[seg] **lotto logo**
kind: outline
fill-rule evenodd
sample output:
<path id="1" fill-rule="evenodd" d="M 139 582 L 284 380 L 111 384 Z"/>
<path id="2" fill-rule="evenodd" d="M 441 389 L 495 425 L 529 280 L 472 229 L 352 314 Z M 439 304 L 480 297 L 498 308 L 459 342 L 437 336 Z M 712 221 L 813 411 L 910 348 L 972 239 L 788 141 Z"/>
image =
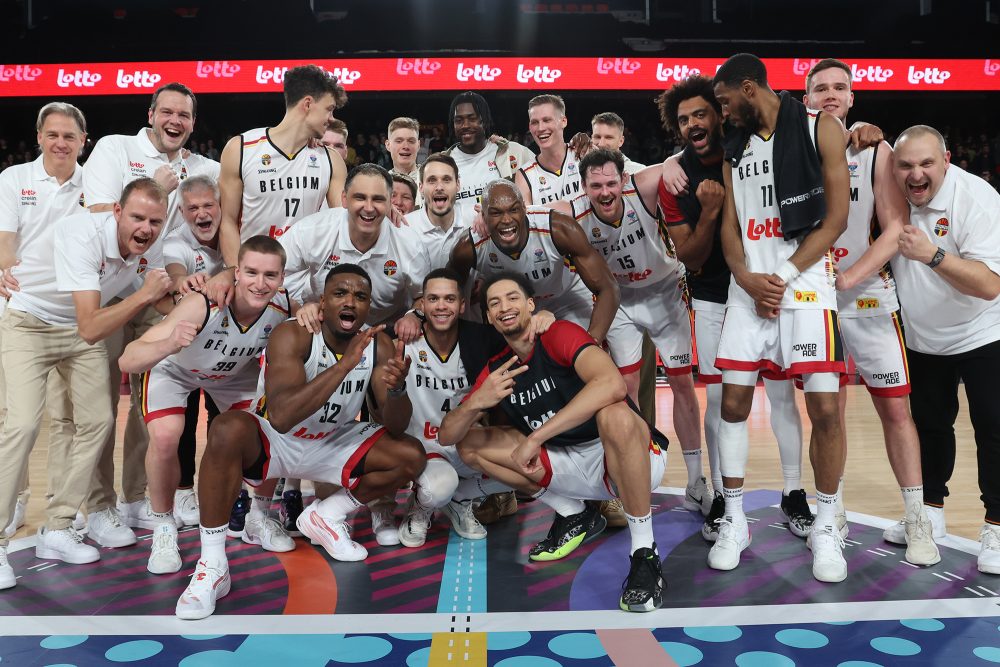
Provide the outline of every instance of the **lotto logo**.
<path id="1" fill-rule="evenodd" d="M 700 74 L 699 68 L 689 68 L 685 65 L 676 65 L 672 67 L 664 66 L 661 62 L 657 66 L 656 79 L 663 82 L 672 81 L 681 81 L 691 76 L 695 76 Z"/>
<path id="2" fill-rule="evenodd" d="M 35 190 L 29 189 L 21 189 L 21 195 L 24 196 L 33 196 L 37 194 Z"/>
<path id="3" fill-rule="evenodd" d="M 849 250 L 846 248 L 840 247 L 831 248 L 832 255 L 835 262 L 839 262 L 842 258 L 847 256 L 849 254 Z"/>
<path id="4" fill-rule="evenodd" d="M 794 300 L 799 303 L 814 303 L 818 301 L 817 293 L 814 291 L 810 291 L 794 290 Z"/>
<path id="5" fill-rule="evenodd" d="M 947 218 L 941 218 L 935 223 L 934 230 L 935 235 L 939 237 L 943 237 L 947 235 L 949 230 L 949 222 Z"/>
<path id="6" fill-rule="evenodd" d="M 793 73 L 797 76 L 804 76 L 821 60 L 817 59 L 803 59 L 795 58 L 793 61 Z"/>
<path id="7" fill-rule="evenodd" d="M 337 67 L 332 70 L 326 70 L 332 75 L 337 78 L 338 82 L 346 86 L 354 84 L 357 80 L 361 78 L 361 72 L 343 67 Z"/>
<path id="8" fill-rule="evenodd" d="M 202 61 L 198 60 L 196 66 L 196 76 L 199 78 L 233 78 L 240 70 L 239 64 L 230 64 L 227 60 L 219 61 Z"/>
<path id="9" fill-rule="evenodd" d="M 75 70 L 68 72 L 60 68 L 57 73 L 57 85 L 62 88 L 75 87 L 94 87 L 103 77 L 98 73 L 92 73 L 88 70 Z"/>
<path id="10" fill-rule="evenodd" d="M 527 83 L 533 80 L 539 83 L 552 83 L 562 76 L 562 72 L 558 69 L 551 69 L 547 66 L 536 66 L 533 68 L 527 68 L 519 64 L 517 74 L 517 80 L 521 83 Z"/>
<path id="11" fill-rule="evenodd" d="M 457 66 L 456 78 L 460 81 L 466 82 L 471 80 L 485 82 L 491 82 L 497 79 L 502 73 L 502 69 L 498 67 L 492 67 L 487 64 L 476 64 L 469 66 L 460 61 Z"/>
<path id="12" fill-rule="evenodd" d="M 144 163 L 138 162 L 129 161 L 129 164 L 130 168 L 137 169 L 144 169 Z"/>
<path id="13" fill-rule="evenodd" d="M 747 238 L 752 241 L 759 241 L 761 237 L 772 238 L 783 238 L 783 234 L 781 231 L 780 219 L 776 218 L 767 218 L 763 223 L 758 223 L 754 218 L 750 218 L 747 222 Z"/>
<path id="14" fill-rule="evenodd" d="M 402 76 L 407 76 L 411 73 L 415 75 L 434 75 L 441 67 L 441 62 L 425 58 L 415 58 L 411 59 L 397 58 L 396 73 Z"/>
<path id="15" fill-rule="evenodd" d="M 276 239 L 284 234 L 290 227 L 290 224 L 283 227 L 272 225 L 269 229 L 269 236 Z"/>
<path id="16" fill-rule="evenodd" d="M 272 83 L 279 84 L 283 83 L 284 75 L 288 68 L 284 67 L 265 68 L 264 66 L 258 64 L 255 77 L 257 83 L 265 85 Z"/>
<path id="17" fill-rule="evenodd" d="M 940 85 L 945 83 L 951 76 L 951 72 L 947 70 L 941 70 L 936 67 L 930 67 L 919 69 L 911 65 L 908 71 L 908 82 L 912 84 L 917 84 L 923 82 L 934 85 Z"/>
<path id="18" fill-rule="evenodd" d="M 18 65 L 12 66 L 4 65 L 0 65 L 0 82 L 17 81 L 34 81 L 44 72 L 41 68 L 29 65 Z"/>
<path id="19" fill-rule="evenodd" d="M 984 74 L 987 76 L 996 76 L 996 74 L 1000 69 L 1000 62 L 995 62 L 990 59 L 986 59 L 984 65 Z"/>
<path id="20" fill-rule="evenodd" d="M 386 276 L 393 276 L 397 273 L 398 269 L 398 265 L 395 261 L 390 259 L 386 261 L 383 267 L 383 271 Z"/>
<path id="21" fill-rule="evenodd" d="M 630 75 L 637 71 L 641 68 L 641 63 L 631 60 L 627 58 L 598 58 L 597 63 L 597 72 L 603 76 L 610 73 L 619 74 Z"/>
<path id="22" fill-rule="evenodd" d="M 140 88 L 153 88 L 157 86 L 162 79 L 161 75 L 144 70 L 136 70 L 130 73 L 122 69 L 117 70 L 116 84 L 118 88 L 126 89 L 131 87 Z"/>
<path id="23" fill-rule="evenodd" d="M 875 298 L 858 298 L 856 301 L 856 306 L 858 310 L 865 309 L 874 309 L 879 307 L 880 303 L 879 299 Z"/>
<path id="24" fill-rule="evenodd" d="M 431 424 L 430 422 L 425 422 L 423 434 L 424 438 L 428 440 L 437 440 L 438 435 L 440 428 Z"/>
<path id="25" fill-rule="evenodd" d="M 851 68 L 853 81 L 867 81 L 884 83 L 890 79 L 895 72 L 891 69 L 885 68 L 875 65 L 871 65 L 863 69 L 852 63 Z"/>

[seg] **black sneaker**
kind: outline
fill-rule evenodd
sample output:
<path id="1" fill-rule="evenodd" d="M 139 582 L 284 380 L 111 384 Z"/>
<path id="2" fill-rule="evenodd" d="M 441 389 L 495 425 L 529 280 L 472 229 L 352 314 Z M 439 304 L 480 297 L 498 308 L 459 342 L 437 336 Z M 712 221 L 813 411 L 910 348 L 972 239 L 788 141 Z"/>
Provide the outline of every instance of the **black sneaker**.
<path id="1" fill-rule="evenodd" d="M 561 559 L 567 556 L 580 546 L 596 537 L 605 529 L 607 524 L 606 520 L 599 511 L 599 503 L 587 501 L 582 512 L 566 517 L 556 514 L 547 536 L 529 551 L 529 558 L 534 561 L 552 561 Z"/>
<path id="2" fill-rule="evenodd" d="M 228 535 L 231 537 L 238 537 L 242 536 L 245 526 L 245 520 L 250 508 L 251 502 L 248 493 L 245 489 L 241 489 L 239 496 L 232 507 L 228 528 Z"/>
<path id="3" fill-rule="evenodd" d="M 280 504 L 279 513 L 279 520 L 288 534 L 293 537 L 299 537 L 303 535 L 297 529 L 296 522 L 303 510 L 302 493 L 298 490 L 289 490 L 283 492 Z"/>
<path id="4" fill-rule="evenodd" d="M 716 492 L 709 512 L 704 521 L 701 531 L 704 539 L 711 542 L 715 542 L 718 539 L 719 527 L 718 521 L 724 517 L 725 511 L 725 505 L 723 496 L 720 492 Z"/>
<path id="5" fill-rule="evenodd" d="M 662 575 L 660 558 L 656 552 L 656 546 L 654 542 L 653 548 L 641 548 L 631 555 L 630 560 L 631 564 L 629 573 L 622 585 L 622 594 L 620 600 L 620 608 L 625 611 L 640 612 L 648 612 L 660 608 L 662 604 L 662 592 L 665 585 Z"/>
<path id="6" fill-rule="evenodd" d="M 815 518 L 807 504 L 806 492 L 802 488 L 787 495 L 782 494 L 781 509 L 787 520 L 788 530 L 797 536 L 804 538 L 808 536 L 812 528 Z"/>

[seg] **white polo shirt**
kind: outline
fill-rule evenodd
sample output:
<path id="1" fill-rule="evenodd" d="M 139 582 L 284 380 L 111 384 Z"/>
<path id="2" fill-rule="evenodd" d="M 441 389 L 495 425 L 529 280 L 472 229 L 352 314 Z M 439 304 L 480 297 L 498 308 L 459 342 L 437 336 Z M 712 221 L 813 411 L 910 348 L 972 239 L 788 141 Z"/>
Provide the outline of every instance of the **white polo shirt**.
<path id="1" fill-rule="evenodd" d="M 397 228 L 387 220 L 383 219 L 376 244 L 366 252 L 357 251 L 349 236 L 346 208 L 325 209 L 309 216 L 294 225 L 278 239 L 287 252 L 286 274 L 289 278 L 287 286 L 293 299 L 301 303 L 318 301 L 323 292 L 324 282 L 329 270 L 340 264 L 351 263 L 361 266 L 369 275 L 372 281 L 372 301 L 367 322 L 370 326 L 393 322 L 405 313 L 421 291 L 423 278 L 430 270 L 430 260 L 420 237 L 408 227 Z M 296 275 L 304 271 L 305 279 Z"/>
<path id="2" fill-rule="evenodd" d="M 83 186 L 87 205 L 108 204 L 119 201 L 125 185 L 140 177 L 152 177 L 159 166 L 170 165 L 181 181 L 193 175 L 206 175 L 218 181 L 220 170 L 220 163 L 194 153 L 183 159 L 181 150 L 173 162 L 155 148 L 149 137 L 150 128 L 142 128 L 136 135 L 108 135 L 98 140 L 87 162 Z M 170 231 L 184 224 L 178 204 L 179 187 L 169 194 L 167 223 L 160 238 L 164 238 Z M 156 242 L 162 245 L 162 239 Z"/>
<path id="3" fill-rule="evenodd" d="M 904 320 L 907 347 L 922 353 L 942 355 L 954 355 L 981 347 L 1000 339 L 1000 299 L 989 301 L 961 294 L 924 263 L 897 256 L 891 261 Z M 947 171 L 941 187 L 932 200 L 922 207 L 910 206 L 910 223 L 927 234 L 929 238 L 947 253 L 969 260 L 979 261 L 1000 276 L 1000 195 L 982 179 L 952 165 Z"/>
<path id="4" fill-rule="evenodd" d="M 163 253 L 165 266 L 171 264 L 181 264 L 189 276 L 195 273 L 206 273 L 214 276 L 224 265 L 221 251 L 204 245 L 195 237 L 189 226 L 185 223 L 183 227 L 171 234 L 164 243 Z"/>
<path id="5" fill-rule="evenodd" d="M 76 326 L 76 314 L 72 291 L 100 291 L 102 305 L 129 288 L 137 277 L 141 278 L 147 267 L 157 261 L 162 266 L 162 257 L 153 249 L 143 255 L 122 259 L 118 246 L 117 225 L 112 212 L 98 213 L 82 213 L 63 218 L 52 225 L 54 248 L 47 258 L 40 258 L 37 265 L 26 267 L 24 261 L 12 271 L 20 283 L 20 291 L 13 293 L 9 308 L 27 312 L 52 325 L 68 327 Z M 31 269 L 22 274 L 23 267 Z"/>
<path id="6" fill-rule="evenodd" d="M 22 261 L 15 271 L 19 280 L 26 278 L 34 271 L 42 271 L 47 275 L 51 274 L 51 263 L 54 223 L 61 218 L 85 211 L 82 184 L 83 168 L 77 165 L 73 175 L 62 185 L 45 171 L 43 159 L 41 155 L 31 163 L 12 166 L 0 172 L 0 232 L 17 233 L 17 257 Z M 0 299 L 0 314 L 6 308 L 6 301 Z"/>
<path id="7" fill-rule="evenodd" d="M 475 219 L 476 213 L 474 204 L 467 202 L 455 202 L 453 223 L 449 229 L 445 230 L 435 225 L 430 221 L 426 211 L 426 207 L 412 212 L 406 215 L 405 219 L 410 228 L 420 237 L 429 258 L 431 270 L 444 267 L 448 264 L 452 250 L 462 238 L 466 237 Z"/>

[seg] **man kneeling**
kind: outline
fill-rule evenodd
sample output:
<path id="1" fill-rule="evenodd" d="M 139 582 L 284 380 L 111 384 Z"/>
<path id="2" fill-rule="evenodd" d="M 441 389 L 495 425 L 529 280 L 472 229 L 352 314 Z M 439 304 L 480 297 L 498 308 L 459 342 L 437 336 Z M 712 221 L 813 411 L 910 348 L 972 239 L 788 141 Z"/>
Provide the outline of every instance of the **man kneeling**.
<path id="1" fill-rule="evenodd" d="M 535 308 L 530 285 L 521 274 L 502 273 L 489 277 L 484 286 L 488 320 L 506 340 L 508 347 L 486 365 L 469 395 L 442 422 L 438 440 L 443 445 L 457 445 L 463 461 L 492 478 L 531 495 L 555 510 L 556 516 L 547 537 L 529 551 L 530 559 L 543 561 L 561 559 L 601 531 L 605 524 L 595 503 L 585 503 L 583 499 L 610 499 L 620 496 L 627 516 L 632 545 L 630 570 L 624 585 L 619 607 L 628 611 L 650 611 L 661 606 L 663 581 L 651 523 L 650 490 L 659 486 L 665 467 L 665 451 L 651 439 L 648 426 L 626 401 L 626 385 L 613 361 L 579 325 L 559 320 L 532 342 L 522 336 Z M 476 427 L 486 412 L 490 412 L 491 424 L 506 423 L 512 426 Z"/>
<path id="2" fill-rule="evenodd" d="M 323 319 L 320 332 L 313 335 L 292 320 L 275 327 L 267 347 L 256 414 L 229 411 L 213 420 L 201 466 L 198 494 L 201 500 L 201 555 L 192 580 L 176 605 L 176 615 L 183 619 L 200 619 L 213 614 L 217 600 L 230 592 L 230 580 L 225 544 L 229 513 L 242 478 L 254 485 L 265 479 L 285 477 L 304 478 L 339 485 L 341 490 L 303 510 L 296 527 L 307 537 L 321 544 L 335 560 L 356 561 L 365 559 L 368 551 L 351 539 L 346 523 L 347 515 L 369 501 L 391 493 L 415 480 L 425 466 L 424 448 L 405 432 L 412 408 L 404 390 L 409 361 L 403 359 L 401 343 L 395 348 L 380 326 L 363 330 L 371 300 L 371 280 L 366 272 L 354 264 L 339 264 L 328 273 L 320 303 Z M 385 424 L 354 421 L 370 388 L 373 401 L 369 404 L 373 417 L 382 414 Z"/>

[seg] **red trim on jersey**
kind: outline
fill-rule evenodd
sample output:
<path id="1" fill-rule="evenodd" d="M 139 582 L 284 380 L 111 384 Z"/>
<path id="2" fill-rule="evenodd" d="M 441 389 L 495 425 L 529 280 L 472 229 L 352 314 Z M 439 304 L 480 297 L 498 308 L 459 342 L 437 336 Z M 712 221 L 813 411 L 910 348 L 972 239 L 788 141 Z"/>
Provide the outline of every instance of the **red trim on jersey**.
<path id="1" fill-rule="evenodd" d="M 699 380 L 706 384 L 720 384 L 722 381 L 722 374 L 705 374 L 699 372 Z"/>
<path id="2" fill-rule="evenodd" d="M 440 459 L 445 460 L 445 457 L 439 453 L 435 452 L 428 452 L 430 453 L 426 453 L 426 459 L 429 460 L 436 459 Z"/>
<path id="3" fill-rule="evenodd" d="M 572 367 L 576 358 L 584 347 L 597 344 L 595 340 L 580 326 L 572 322 L 564 320 L 556 320 L 547 331 L 539 336 L 539 340 L 547 354 L 558 364 L 565 367 Z"/>
<path id="4" fill-rule="evenodd" d="M 669 367 L 665 367 L 666 374 L 669 376 L 677 376 L 690 375 L 692 372 L 692 366 L 689 364 L 684 366 L 673 368 Z"/>
<path id="5" fill-rule="evenodd" d="M 792 364 L 785 372 L 788 377 L 795 378 L 799 378 L 804 375 L 815 373 L 835 373 L 842 374 L 846 373 L 846 364 L 842 361 L 817 361 L 813 362 L 797 362 Z"/>
<path id="6" fill-rule="evenodd" d="M 621 375 L 625 376 L 639 371 L 644 361 L 640 360 L 632 364 L 627 365 L 622 367 L 617 367 Z"/>
<path id="7" fill-rule="evenodd" d="M 784 379 L 785 371 L 773 361 L 764 359 L 756 361 L 740 361 L 717 357 L 715 367 L 721 370 L 754 371 L 758 371 L 762 373 L 769 373 L 776 376 L 775 379 Z"/>
<path id="8" fill-rule="evenodd" d="M 774 381 L 787 381 L 790 379 L 786 371 L 780 371 L 780 372 L 769 369 L 765 370 L 762 370 L 760 374 L 762 378 Z"/>
<path id="9" fill-rule="evenodd" d="M 661 179 L 658 185 L 658 203 L 662 213 L 664 223 L 669 225 L 682 223 L 686 221 L 684 215 L 678 207 L 676 197 L 667 191 L 665 185 Z"/>
<path id="10" fill-rule="evenodd" d="M 145 424 L 147 424 L 156 419 L 172 415 L 183 414 L 185 413 L 186 409 L 185 407 L 172 407 L 158 410 L 145 414 L 143 418 Z"/>
<path id="11" fill-rule="evenodd" d="M 247 400 L 243 400 L 233 404 L 229 407 L 227 411 L 247 411 L 251 407 L 253 402 L 251 398 Z"/>
<path id="12" fill-rule="evenodd" d="M 911 387 L 909 383 L 906 384 L 892 387 L 872 387 L 865 385 L 868 391 L 872 396 L 885 397 L 899 397 L 908 396 L 911 392 Z"/>
<path id="13" fill-rule="evenodd" d="M 547 449 L 544 445 L 540 448 L 539 455 L 539 461 L 544 469 L 545 473 L 541 480 L 537 483 L 544 488 L 547 488 L 551 481 L 553 472 Z"/>
<path id="14" fill-rule="evenodd" d="M 363 457 L 386 432 L 385 427 L 381 427 L 371 436 L 361 443 L 361 444 L 350 457 L 342 469 L 341 482 L 342 487 L 349 490 L 354 490 L 360 482 L 359 478 L 354 479 L 352 484 L 349 475 L 354 469 Z"/>

